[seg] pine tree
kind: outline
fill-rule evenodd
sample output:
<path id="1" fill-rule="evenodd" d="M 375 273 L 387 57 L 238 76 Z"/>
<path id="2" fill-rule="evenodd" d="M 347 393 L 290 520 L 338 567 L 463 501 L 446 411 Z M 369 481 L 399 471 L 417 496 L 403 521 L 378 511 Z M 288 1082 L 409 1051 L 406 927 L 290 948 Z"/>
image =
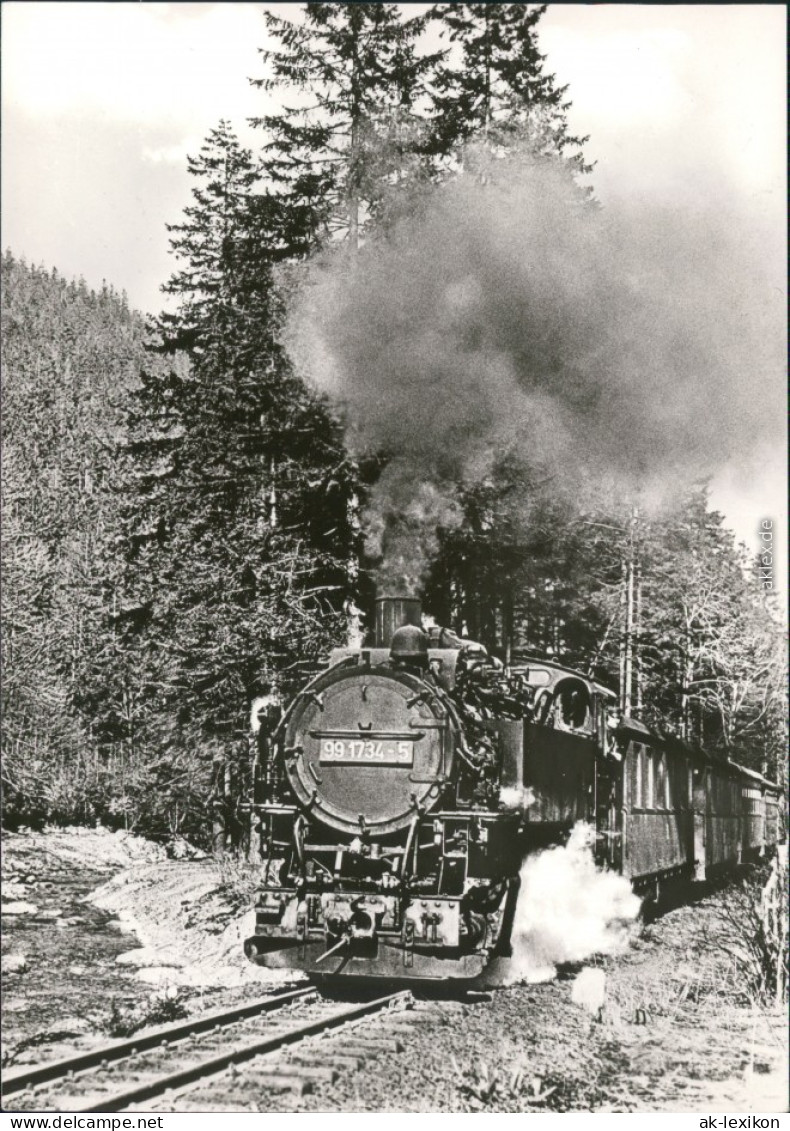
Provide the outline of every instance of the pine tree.
<path id="1" fill-rule="evenodd" d="M 187 758 L 184 781 L 169 805 L 193 819 L 199 795 L 207 793 L 212 752 L 244 732 L 249 703 L 264 682 L 317 655 L 338 638 L 345 576 L 347 472 L 338 430 L 319 400 L 293 376 L 279 339 L 284 307 L 273 275 L 281 253 L 278 207 L 259 191 L 250 153 L 240 147 L 229 125 L 221 123 L 189 166 L 198 183 L 184 223 L 172 226 L 172 248 L 181 266 L 164 289 L 180 298 L 178 309 L 160 320 L 164 338 L 130 407 L 121 544 L 124 562 L 114 580 L 117 659 L 122 669 L 115 696 L 105 696 L 104 727 L 118 740 L 135 743 L 137 759 L 149 768 L 166 745 L 174 758 Z"/>
<path id="2" fill-rule="evenodd" d="M 270 76 L 252 83 L 261 89 L 292 88 L 304 96 L 304 104 L 253 120 L 268 133 L 262 166 L 292 219 L 293 250 L 296 255 L 340 233 L 354 250 L 369 220 L 387 209 L 395 188 L 401 194 L 425 176 L 427 167 L 421 155 L 424 129 L 418 109 L 424 82 L 438 56 L 417 54 L 416 43 L 426 21 L 420 16 L 404 20 L 395 5 L 375 3 L 309 3 L 303 6 L 301 23 L 266 12 L 267 30 L 280 42 L 280 49 L 260 51 Z"/>
<path id="3" fill-rule="evenodd" d="M 230 349 L 234 340 L 234 320 L 239 316 L 246 322 L 255 319 L 260 334 L 271 321 L 270 313 L 275 304 L 270 271 L 277 256 L 276 203 L 258 191 L 260 176 L 250 150 L 241 146 L 229 123 L 223 120 L 210 132 L 197 157 L 188 157 L 188 173 L 199 181 L 192 191 L 194 202 L 184 210 L 184 222 L 166 226 L 171 235 L 171 252 L 181 264 L 162 288 L 163 292 L 180 300 L 176 313 L 164 313 L 156 324 L 166 353 L 182 350 L 194 355 L 213 347 Z"/>
<path id="4" fill-rule="evenodd" d="M 552 161 L 566 170 L 570 181 L 593 170 L 585 161 L 580 148 L 590 139 L 570 134 L 566 115 L 572 104 L 566 98 L 567 86 L 559 87 L 553 75 L 545 71 L 545 56 L 538 50 L 538 25 L 548 5 L 481 3 L 439 3 L 431 11 L 431 16 L 456 51 L 438 72 L 434 100 L 433 145 L 438 153 L 466 165 L 480 161 L 482 152 L 487 175 L 491 175 L 490 154 L 532 161 Z M 589 196 L 592 190 L 584 190 L 582 196 Z"/>

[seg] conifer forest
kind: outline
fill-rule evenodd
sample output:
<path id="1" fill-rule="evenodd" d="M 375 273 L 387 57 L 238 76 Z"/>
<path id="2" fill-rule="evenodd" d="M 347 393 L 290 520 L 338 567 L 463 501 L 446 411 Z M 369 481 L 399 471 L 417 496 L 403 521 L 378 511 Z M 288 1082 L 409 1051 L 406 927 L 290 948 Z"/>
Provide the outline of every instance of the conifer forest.
<path id="1" fill-rule="evenodd" d="M 555 657 L 619 692 L 626 713 L 783 782 L 786 735 L 786 659 L 782 610 L 763 582 L 756 550 L 741 545 L 709 501 L 709 478 L 759 427 L 740 377 L 747 352 L 755 372 L 776 369 L 773 329 L 754 313 L 761 283 L 731 261 L 723 273 L 693 246 L 675 255 L 671 223 L 627 245 L 610 211 L 597 200 L 591 138 L 574 136 L 567 121 L 573 93 L 558 83 L 538 45 L 545 5 L 439 3 L 426 10 L 380 3 L 308 3 L 286 17 L 263 8 L 267 38 L 252 85 L 280 95 L 282 109 L 254 120 L 257 148 L 242 146 L 234 123 L 220 119 L 188 163 L 192 202 L 168 228 L 173 265 L 159 317 L 144 317 L 108 282 L 98 292 L 7 250 L 2 259 L 3 436 L 2 793 L 6 825 L 101 822 L 145 833 L 205 837 L 213 762 L 246 751 L 251 702 L 274 687 L 287 698 L 330 650 L 369 626 L 374 592 L 419 592 L 435 621 L 480 642 L 504 662 L 519 654 Z M 730 330 L 715 317 L 723 303 L 732 313 Z"/>

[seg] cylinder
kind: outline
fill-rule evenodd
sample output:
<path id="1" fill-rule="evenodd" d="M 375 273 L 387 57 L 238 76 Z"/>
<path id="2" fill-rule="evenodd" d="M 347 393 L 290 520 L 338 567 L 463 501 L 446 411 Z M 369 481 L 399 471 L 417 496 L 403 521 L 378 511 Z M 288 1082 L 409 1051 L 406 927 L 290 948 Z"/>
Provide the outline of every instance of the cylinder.
<path id="1" fill-rule="evenodd" d="M 380 648 L 386 648 L 390 646 L 393 634 L 398 628 L 406 625 L 421 626 L 421 602 L 419 598 L 407 597 L 378 597 L 375 603 L 375 637 L 374 646 Z"/>

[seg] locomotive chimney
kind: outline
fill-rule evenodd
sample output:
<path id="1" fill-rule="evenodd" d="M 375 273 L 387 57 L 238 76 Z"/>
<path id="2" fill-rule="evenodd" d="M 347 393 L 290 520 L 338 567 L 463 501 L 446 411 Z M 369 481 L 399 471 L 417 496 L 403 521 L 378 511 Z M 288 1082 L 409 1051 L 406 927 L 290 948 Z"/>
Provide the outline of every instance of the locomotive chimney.
<path id="1" fill-rule="evenodd" d="M 381 648 L 386 648 L 390 647 L 393 634 L 397 629 L 406 625 L 421 627 L 421 599 L 412 597 L 392 597 L 386 596 L 377 598 L 375 604 L 375 631 L 374 647 Z"/>

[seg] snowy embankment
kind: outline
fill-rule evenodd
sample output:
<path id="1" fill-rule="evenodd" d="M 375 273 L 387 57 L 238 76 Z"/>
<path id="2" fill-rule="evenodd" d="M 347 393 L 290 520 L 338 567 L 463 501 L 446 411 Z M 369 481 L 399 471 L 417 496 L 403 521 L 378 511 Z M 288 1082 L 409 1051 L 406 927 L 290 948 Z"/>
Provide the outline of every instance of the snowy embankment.
<path id="1" fill-rule="evenodd" d="M 122 930 L 135 936 L 140 944 L 117 955 L 115 964 L 135 973 L 139 980 L 158 987 L 228 987 L 259 983 L 275 983 L 285 980 L 285 975 L 253 966 L 243 956 L 243 940 L 252 930 L 252 913 L 234 909 L 215 862 L 179 841 L 177 858 L 160 845 L 121 830 L 115 832 L 99 827 L 55 829 L 6 835 L 6 846 L 27 862 L 5 876 L 2 915 L 15 918 L 39 914 L 32 874 L 47 870 L 47 861 L 57 861 L 58 870 L 86 871 L 111 876 L 84 897 L 86 901 L 116 917 Z M 6 954 L 6 972 L 16 961 L 16 955 Z"/>
<path id="2" fill-rule="evenodd" d="M 117 964 L 135 968 L 140 980 L 159 986 L 230 987 L 259 983 L 274 984 L 294 978 L 290 975 L 253 966 L 244 956 L 243 943 L 254 927 L 254 912 L 234 909 L 215 862 L 182 844 L 181 859 L 173 859 L 163 851 L 155 861 L 130 860 L 126 867 L 92 893 L 90 898 L 95 905 L 115 915 L 126 928 L 134 932 L 141 945 L 118 956 Z"/>

